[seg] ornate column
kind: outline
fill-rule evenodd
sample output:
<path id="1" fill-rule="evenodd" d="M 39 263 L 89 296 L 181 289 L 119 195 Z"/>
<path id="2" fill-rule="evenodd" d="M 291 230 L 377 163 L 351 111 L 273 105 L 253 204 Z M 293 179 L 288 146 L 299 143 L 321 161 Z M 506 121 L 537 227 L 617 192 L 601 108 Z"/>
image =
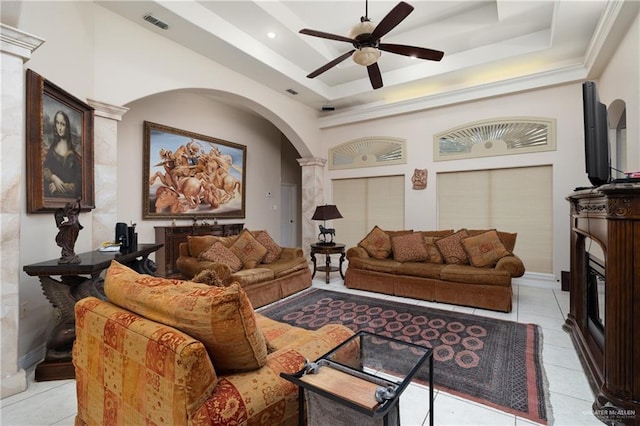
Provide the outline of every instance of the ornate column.
<path id="1" fill-rule="evenodd" d="M 117 123 L 128 110 L 128 108 L 108 104 L 87 98 L 87 103 L 95 109 L 94 128 L 94 172 L 96 207 L 92 213 L 92 247 L 98 247 L 103 241 L 110 241 L 114 239 L 114 226 L 117 220 Z"/>
<path id="2" fill-rule="evenodd" d="M 311 220 L 316 206 L 324 203 L 324 167 L 327 161 L 326 159 L 310 157 L 305 157 L 297 160 L 302 168 L 302 246 L 306 257 L 310 250 L 310 244 L 317 240 L 317 233 L 316 223 Z"/>
<path id="3" fill-rule="evenodd" d="M 19 323 L 20 233 L 21 211 L 24 207 L 22 183 L 25 161 L 25 75 L 23 64 L 45 40 L 0 23 L 1 55 L 2 136 L 0 150 L 0 168 L 2 172 L 0 176 L 0 232 L 1 236 L 0 255 L 1 337 L 2 356 L 1 361 L 1 399 L 23 391 L 27 388 L 26 373 L 18 366 L 18 327 Z"/>

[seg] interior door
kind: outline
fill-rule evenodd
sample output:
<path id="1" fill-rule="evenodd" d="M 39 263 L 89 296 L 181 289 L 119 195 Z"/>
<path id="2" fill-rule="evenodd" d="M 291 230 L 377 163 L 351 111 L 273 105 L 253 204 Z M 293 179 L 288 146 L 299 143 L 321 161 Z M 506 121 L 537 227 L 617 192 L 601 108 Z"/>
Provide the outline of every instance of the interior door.
<path id="1" fill-rule="evenodd" d="M 296 233 L 297 223 L 297 185 L 284 183 L 281 186 L 281 216 L 280 245 L 284 247 L 295 247 L 299 246 Z"/>

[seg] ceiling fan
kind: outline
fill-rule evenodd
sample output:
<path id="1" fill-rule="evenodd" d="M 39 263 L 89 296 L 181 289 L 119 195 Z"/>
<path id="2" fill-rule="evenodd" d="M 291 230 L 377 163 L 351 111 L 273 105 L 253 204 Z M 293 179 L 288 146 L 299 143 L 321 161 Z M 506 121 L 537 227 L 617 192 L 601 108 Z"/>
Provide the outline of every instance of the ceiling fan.
<path id="1" fill-rule="evenodd" d="M 373 89 L 377 89 L 383 86 L 382 77 L 377 63 L 382 51 L 428 60 L 439 61 L 443 58 L 444 52 L 430 49 L 405 45 L 381 43 L 380 40 L 408 16 L 415 9 L 406 2 L 399 2 L 377 25 L 371 22 L 368 16 L 368 0 L 365 1 L 365 16 L 360 18 L 360 23 L 353 27 L 349 37 L 308 29 L 298 31 L 302 34 L 333 40 L 351 43 L 354 48 L 336 58 L 309 74 L 307 78 L 313 78 L 321 74 L 352 56 L 354 61 L 360 65 L 366 66 Z"/>

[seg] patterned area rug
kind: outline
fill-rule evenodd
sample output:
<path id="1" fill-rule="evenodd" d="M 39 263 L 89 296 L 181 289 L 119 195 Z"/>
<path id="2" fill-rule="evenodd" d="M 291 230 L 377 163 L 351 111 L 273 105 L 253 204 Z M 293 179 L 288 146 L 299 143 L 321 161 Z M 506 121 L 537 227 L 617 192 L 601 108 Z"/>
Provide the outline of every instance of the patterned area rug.
<path id="1" fill-rule="evenodd" d="M 547 424 L 548 416 L 546 400 L 548 393 L 542 362 L 541 330 L 538 325 L 517 323 L 461 313 L 405 304 L 384 300 L 319 289 L 313 289 L 257 310 L 260 314 L 292 325 L 315 330 L 328 323 L 340 323 L 355 331 L 364 330 L 434 348 L 434 382 L 436 388 L 542 424 Z"/>

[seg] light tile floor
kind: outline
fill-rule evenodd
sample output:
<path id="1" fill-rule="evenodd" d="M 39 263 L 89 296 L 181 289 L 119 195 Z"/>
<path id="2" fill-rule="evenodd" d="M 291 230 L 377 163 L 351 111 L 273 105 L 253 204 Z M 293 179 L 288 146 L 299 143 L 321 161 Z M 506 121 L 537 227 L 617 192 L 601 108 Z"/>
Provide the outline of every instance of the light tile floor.
<path id="1" fill-rule="evenodd" d="M 569 336 L 562 328 L 569 306 L 569 293 L 560 291 L 514 284 L 513 311 L 507 314 L 479 309 L 416 300 L 347 289 L 337 274 L 333 274 L 329 285 L 317 276 L 313 283 L 315 287 L 361 294 L 425 306 L 521 322 L 539 324 L 543 331 L 543 362 L 549 384 L 553 424 L 570 426 L 603 424 L 592 415 L 591 407 L 594 397 Z M 28 388 L 25 392 L 0 400 L 0 425 L 7 426 L 73 425 L 76 411 L 75 380 L 35 382 L 31 371 Z M 435 390 L 435 425 L 533 425 L 530 421 L 471 401 Z M 411 384 L 403 395 L 400 402 L 402 424 L 410 426 L 428 425 L 428 390 L 422 386 Z"/>

